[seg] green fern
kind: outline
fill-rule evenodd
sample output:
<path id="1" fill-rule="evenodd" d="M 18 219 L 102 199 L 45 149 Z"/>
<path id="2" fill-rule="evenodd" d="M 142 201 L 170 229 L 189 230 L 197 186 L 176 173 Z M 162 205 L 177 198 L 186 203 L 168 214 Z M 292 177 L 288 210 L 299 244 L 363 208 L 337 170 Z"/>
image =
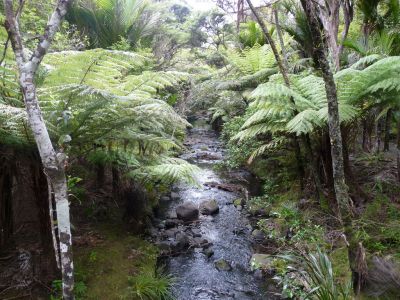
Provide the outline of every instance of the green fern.
<path id="1" fill-rule="evenodd" d="M 325 88 L 322 78 L 315 75 L 302 76 L 298 75 L 290 75 L 290 88 L 283 84 L 281 75 L 272 75 L 268 83 L 259 85 L 250 95 L 254 100 L 249 107 L 251 111 L 241 130 L 234 138 L 240 140 L 254 138 L 261 134 L 270 133 L 294 133 L 298 135 L 312 133 L 318 128 L 326 128 L 328 117 L 328 112 Z M 335 74 L 335 80 L 337 85 L 339 102 L 339 113 L 341 122 L 349 122 L 360 116 L 361 108 L 365 101 L 380 102 L 395 98 L 400 88 L 399 72 L 400 62 L 400 57 L 386 57 L 361 70 L 351 68 L 345 69 Z"/>

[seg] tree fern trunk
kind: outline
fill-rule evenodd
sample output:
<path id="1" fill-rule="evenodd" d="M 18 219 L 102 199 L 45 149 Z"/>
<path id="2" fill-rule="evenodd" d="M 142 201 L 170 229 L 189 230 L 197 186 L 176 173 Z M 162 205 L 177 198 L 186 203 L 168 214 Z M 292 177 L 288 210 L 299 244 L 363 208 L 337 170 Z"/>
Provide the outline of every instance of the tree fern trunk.
<path id="1" fill-rule="evenodd" d="M 304 188 L 304 181 L 305 173 L 302 156 L 301 155 L 301 150 L 300 145 L 297 139 L 297 137 L 293 137 L 293 142 L 295 150 L 295 155 L 296 159 L 298 176 L 300 185 L 300 189 L 303 190 Z"/>
<path id="2" fill-rule="evenodd" d="M 358 253 L 363 253 L 362 243 L 358 243 L 353 227 L 353 209 L 351 200 L 348 193 L 348 188 L 345 181 L 344 163 L 343 156 L 343 148 L 340 125 L 337 94 L 335 82 L 326 55 L 326 41 L 324 38 L 323 27 L 318 16 L 318 8 L 312 0 L 300 0 L 306 15 L 313 42 L 314 48 L 313 59 L 320 66 L 325 84 L 328 106 L 328 117 L 329 133 L 331 145 L 333 176 L 336 200 L 339 207 L 338 218 L 341 222 L 347 242 L 349 262 L 353 277 L 355 292 L 358 293 L 362 283 L 366 274 L 365 265 L 366 267 L 365 258 Z"/>
<path id="3" fill-rule="evenodd" d="M 312 177 L 314 181 L 315 189 L 315 193 L 316 199 L 320 204 L 321 200 L 322 189 L 321 182 L 319 177 L 318 168 L 318 157 L 314 152 L 311 145 L 311 141 L 309 135 L 305 135 L 307 136 L 304 136 L 304 144 L 306 148 L 307 156 L 311 158 L 311 167 Z"/>
<path id="4" fill-rule="evenodd" d="M 383 125 L 383 120 L 381 119 L 379 119 L 376 124 L 376 131 L 375 148 L 375 153 L 380 153 L 381 143 L 382 143 Z"/>
<path id="5" fill-rule="evenodd" d="M 365 152 L 369 152 L 368 134 L 367 122 L 366 119 L 363 119 L 362 122 L 362 148 Z"/>
<path id="6" fill-rule="evenodd" d="M 397 152 L 396 156 L 397 160 L 397 175 L 399 183 L 400 181 L 400 119 L 397 124 Z"/>
<path id="7" fill-rule="evenodd" d="M 342 130 L 343 151 L 344 169 L 347 186 L 351 187 L 352 196 L 354 203 L 356 207 L 360 207 L 363 203 L 368 201 L 369 197 L 362 189 L 357 181 L 350 163 L 349 155 L 349 151 L 348 134 L 350 130 L 347 126 L 343 126 L 341 132 Z"/>
<path id="8" fill-rule="evenodd" d="M 287 70 L 285 65 L 281 58 L 276 46 L 275 42 L 272 38 L 266 26 L 264 21 L 263 21 L 250 0 L 246 0 L 260 27 L 266 39 L 270 45 L 279 69 L 284 80 L 286 86 L 290 87 L 290 83 Z M 304 173 L 304 169 L 302 160 L 299 149 L 300 149 L 300 145 L 298 143 L 297 139 L 294 135 L 295 144 L 296 142 L 298 145 L 295 146 L 295 150 L 296 158 L 298 166 L 299 175 L 301 179 Z M 305 143 L 306 151 L 309 152 L 310 148 L 307 144 L 307 136 L 303 139 Z M 312 175 L 315 176 L 318 174 L 317 170 L 312 169 Z M 314 178 L 315 183 L 319 182 L 319 178 Z M 291 98 L 292 103 L 295 105 L 293 98 Z M 299 184 L 303 185 L 302 178 Z M 314 164 L 311 164 L 311 167 L 314 168 Z M 317 191 L 318 190 L 319 186 L 316 186 Z M 309 159 L 314 160 L 310 156 Z M 294 114 L 297 114 L 296 110 Z"/>
<path id="9" fill-rule="evenodd" d="M 390 135 L 391 127 L 392 113 L 392 109 L 389 109 L 387 112 L 385 122 L 385 130 L 384 143 L 384 147 L 383 151 L 389 151 L 390 149 Z"/>

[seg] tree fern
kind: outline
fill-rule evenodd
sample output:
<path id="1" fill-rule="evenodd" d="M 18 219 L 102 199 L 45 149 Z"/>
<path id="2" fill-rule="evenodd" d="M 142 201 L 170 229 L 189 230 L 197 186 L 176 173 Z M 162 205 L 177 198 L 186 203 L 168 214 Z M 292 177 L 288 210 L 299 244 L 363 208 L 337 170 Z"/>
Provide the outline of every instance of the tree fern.
<path id="1" fill-rule="evenodd" d="M 252 48 L 248 47 L 243 50 L 237 50 L 229 51 L 227 54 L 229 62 L 242 74 L 252 74 L 263 69 L 270 68 L 274 67 L 276 64 L 274 56 L 270 47 L 267 45 L 260 46 L 259 44 L 255 44 Z"/>
<path id="2" fill-rule="evenodd" d="M 294 133 L 298 135 L 312 133 L 315 129 L 326 126 L 328 117 L 328 111 L 324 84 L 322 78 L 315 75 L 302 76 L 294 74 L 290 76 L 291 87 L 289 88 L 283 84 L 281 77 L 274 74 L 267 83 L 258 86 L 251 95 L 254 99 L 249 108 L 253 113 L 249 115 L 240 132 L 234 138 L 239 139 L 254 138 L 258 135 L 268 132 L 273 133 L 282 132 Z M 349 68 L 334 74 L 338 90 L 339 104 L 339 113 L 341 122 L 348 122 L 355 119 L 361 113 L 359 108 L 367 98 L 371 101 L 387 101 L 394 98 L 400 89 L 399 78 L 400 57 L 386 57 L 361 70 Z"/>
<path id="3" fill-rule="evenodd" d="M 143 171 L 152 173 L 151 178 L 162 174 L 161 169 L 156 168 L 158 162 L 164 164 L 166 160 L 157 160 L 156 156 L 161 155 L 165 157 L 182 148 L 181 141 L 185 128 L 191 124 L 177 114 L 169 104 L 157 97 L 164 89 L 178 86 L 189 78 L 187 74 L 171 71 L 153 71 L 151 58 L 129 52 L 96 49 L 82 52 L 70 51 L 49 54 L 44 61 L 46 76 L 38 91 L 41 107 L 48 125 L 53 142 L 74 155 L 90 155 L 99 153 L 99 149 L 108 149 L 109 161 L 98 160 L 97 163 L 117 164 L 121 157 L 125 157 L 123 161 L 138 162 Z M 0 135 L 29 143 L 31 133 L 26 128 L 26 115 L 23 109 L 2 98 L 0 105 Z M 187 179 L 191 173 L 187 170 L 191 168 L 176 160 L 170 160 L 169 164 L 177 163 L 181 169 L 169 174 L 171 178 L 177 179 L 181 174 L 183 179 Z M 130 167 L 138 169 L 136 162 Z M 146 165 L 151 165 L 154 169 L 146 169 Z M 8 91 L 3 88 L 0 91 L 4 94 Z M 119 153 L 116 157 L 113 153 Z"/>

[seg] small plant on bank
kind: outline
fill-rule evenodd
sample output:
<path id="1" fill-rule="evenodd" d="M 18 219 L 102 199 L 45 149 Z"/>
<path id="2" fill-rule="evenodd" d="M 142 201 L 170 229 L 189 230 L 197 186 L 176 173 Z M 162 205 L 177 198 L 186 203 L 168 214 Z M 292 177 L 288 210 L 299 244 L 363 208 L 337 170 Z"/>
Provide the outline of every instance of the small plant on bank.
<path id="1" fill-rule="evenodd" d="M 145 270 L 137 275 L 133 276 L 129 276 L 128 279 L 130 286 L 128 290 L 126 299 L 155 300 L 173 300 L 171 292 L 171 288 L 174 282 L 174 278 L 170 275 L 160 274 L 154 274 Z"/>
<path id="2" fill-rule="evenodd" d="M 85 299 L 85 298 L 87 291 L 87 287 L 83 280 L 77 280 L 75 283 L 74 287 L 74 291 L 75 299 L 77 300 L 81 299 Z M 62 300 L 62 295 L 61 297 L 62 291 L 62 280 L 54 280 L 52 283 L 52 289 L 53 291 L 51 296 L 50 294 L 50 300 Z M 78 279 L 80 274 L 76 274 Z"/>
<path id="3" fill-rule="evenodd" d="M 335 277 L 332 263 L 327 254 L 323 252 L 319 247 L 317 251 L 312 253 L 303 253 L 300 257 L 286 256 L 281 256 L 281 258 L 285 259 L 289 262 L 299 266 L 295 267 L 288 266 L 288 272 L 275 278 L 283 287 L 283 289 L 287 296 L 294 297 L 299 297 L 303 299 L 334 300 L 348 300 L 352 299 L 352 292 L 351 281 L 344 283 L 340 283 Z M 301 284 L 303 287 L 299 288 Z"/>

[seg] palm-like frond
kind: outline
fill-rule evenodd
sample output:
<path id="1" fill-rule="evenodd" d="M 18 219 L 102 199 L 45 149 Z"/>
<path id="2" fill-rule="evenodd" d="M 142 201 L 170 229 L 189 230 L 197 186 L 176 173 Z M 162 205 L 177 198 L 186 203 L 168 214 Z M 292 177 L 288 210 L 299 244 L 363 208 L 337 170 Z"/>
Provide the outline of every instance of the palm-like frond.
<path id="1" fill-rule="evenodd" d="M 242 74 L 253 74 L 263 69 L 272 68 L 276 65 L 275 59 L 272 51 L 269 45 L 265 45 L 261 46 L 259 44 L 255 44 L 252 48 L 248 47 L 243 50 L 236 50 L 227 52 L 229 62 Z"/>
<path id="2" fill-rule="evenodd" d="M 177 181 L 182 181 L 186 182 L 190 184 L 199 184 L 196 178 L 196 174 L 199 170 L 198 167 L 189 163 L 184 160 L 178 158 L 164 157 L 160 157 L 153 165 L 147 166 L 133 170 L 128 175 L 132 177 L 143 182 L 150 181 L 155 181 L 160 180 L 164 183 L 170 184 Z"/>
<path id="3" fill-rule="evenodd" d="M 109 47 L 120 40 L 121 37 L 127 38 L 133 46 L 140 44 L 141 39 L 146 38 L 150 34 L 154 33 L 157 27 L 159 16 L 148 9 L 149 1 L 143 0 L 88 0 L 84 1 L 76 1 L 71 8 L 67 17 L 70 22 L 77 25 L 80 30 L 88 35 L 93 47 Z"/>
<path id="4" fill-rule="evenodd" d="M 41 107 L 53 142 L 67 149 L 74 155 L 85 155 L 89 157 L 93 154 L 99 153 L 99 149 L 105 148 L 109 149 L 108 160 L 98 160 L 98 163 L 117 163 L 123 155 L 124 161 L 139 162 L 139 166 L 135 163 L 126 163 L 125 168 L 142 168 L 152 173 L 154 177 L 161 172 L 156 166 L 159 161 L 155 158 L 160 155 L 166 157 L 182 147 L 181 142 L 184 131 L 190 124 L 175 112 L 167 102 L 156 98 L 164 89 L 178 86 L 189 78 L 186 73 L 153 71 L 151 65 L 151 59 L 134 53 L 98 49 L 81 52 L 71 51 L 48 54 L 43 64 L 47 73 L 46 77 L 38 92 Z M 20 102 L 13 106 L 7 99 L 0 98 L 0 135 L 6 137 L 11 141 L 32 142 L 26 120 L 26 114 Z M 191 167 L 187 166 L 172 174 L 176 180 L 181 174 L 183 179 L 187 179 L 191 173 L 185 172 Z M 155 167 L 158 172 L 143 167 L 148 165 Z M 175 162 L 181 166 L 181 161 L 168 160 L 171 165 Z M 1 95 L 9 91 L 0 86 Z M 119 153 L 116 157 L 113 153 Z"/>
<path id="5" fill-rule="evenodd" d="M 315 129 L 326 126 L 328 119 L 328 109 L 324 82 L 320 77 L 313 75 L 306 76 L 290 75 L 290 88 L 283 84 L 281 76 L 273 75 L 268 83 L 259 85 L 252 93 L 254 100 L 250 105 L 248 117 L 241 130 L 234 138 L 240 140 L 248 138 L 255 138 L 260 134 L 284 132 L 294 133 L 298 135 L 312 133 Z M 352 67 L 341 71 L 334 75 L 337 86 L 339 102 L 339 114 L 341 122 L 350 122 L 359 116 L 360 108 L 365 100 L 380 102 L 395 98 L 400 89 L 399 71 L 400 63 L 400 57 L 388 57 L 379 60 L 362 70 L 358 70 Z M 377 60 L 377 56 L 367 58 L 364 62 Z"/>

